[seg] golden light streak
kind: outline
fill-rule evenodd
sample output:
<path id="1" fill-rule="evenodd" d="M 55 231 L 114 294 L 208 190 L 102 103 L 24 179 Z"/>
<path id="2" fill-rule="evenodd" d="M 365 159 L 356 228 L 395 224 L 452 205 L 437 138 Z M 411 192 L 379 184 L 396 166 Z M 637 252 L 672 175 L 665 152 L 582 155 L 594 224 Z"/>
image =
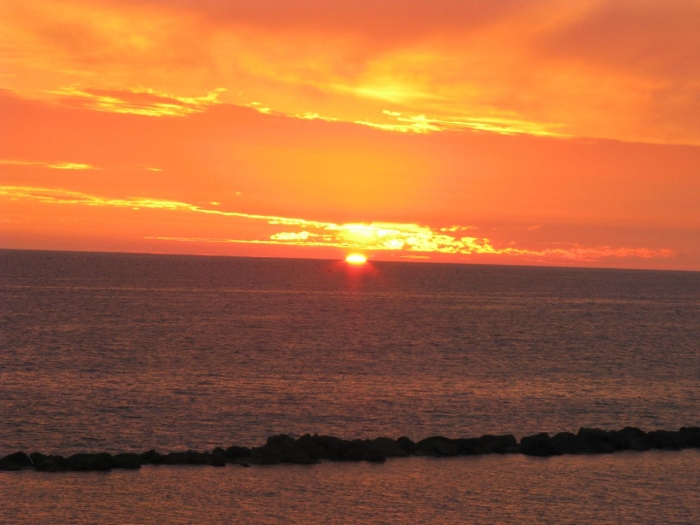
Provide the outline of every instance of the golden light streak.
<path id="1" fill-rule="evenodd" d="M 0 165 L 29 166 L 43 166 L 51 169 L 66 170 L 96 170 L 100 168 L 84 163 L 62 162 L 51 163 L 39 161 L 30 161 L 6 159 L 0 159 Z"/>
<path id="2" fill-rule="evenodd" d="M 204 111 L 209 106 L 222 103 L 218 100 L 219 93 L 226 92 L 225 88 L 217 88 L 200 97 L 186 97 L 163 93 L 147 88 L 136 88 L 125 91 L 86 89 L 82 89 L 77 86 L 70 86 L 51 91 L 49 93 L 66 99 L 78 101 L 93 110 L 155 117 L 170 116 L 183 116 Z"/>
<path id="3" fill-rule="evenodd" d="M 274 233 L 265 238 L 243 239 L 203 237 L 149 236 L 145 239 L 187 242 L 267 244 L 298 246 L 333 247 L 352 250 L 473 255 L 493 255 L 568 261 L 591 262 L 604 258 L 637 258 L 672 257 L 674 252 L 667 249 L 656 250 L 637 248 L 605 246 L 589 247 L 571 244 L 566 247 L 549 248 L 537 250 L 515 247 L 510 244 L 505 247 L 495 246 L 490 239 L 470 236 L 459 236 L 457 232 L 473 228 L 469 226 L 456 226 L 437 228 L 415 224 L 374 222 L 370 223 L 350 223 L 342 224 L 304 219 L 209 209 L 183 202 L 144 198 L 104 198 L 75 191 L 19 186 L 0 186 L 0 195 L 14 200 L 29 199 L 48 204 L 66 204 L 117 208 L 144 209 L 158 209 L 171 212 L 186 212 L 264 221 L 269 225 L 281 225 L 299 228 L 299 231 L 285 231 Z"/>
<path id="4" fill-rule="evenodd" d="M 47 166 L 52 169 L 69 170 L 86 170 L 97 169 L 92 166 L 88 164 L 76 163 L 72 163 L 66 162 L 68 163 L 63 163 L 51 164 Z"/>
<path id="5" fill-rule="evenodd" d="M 561 137 L 569 137 L 570 135 L 556 131 L 562 125 L 556 124 L 538 123 L 513 118 L 497 117 L 487 117 L 460 119 L 453 118 L 447 119 L 429 117 L 424 114 L 405 116 L 400 112 L 383 110 L 384 119 L 368 120 L 354 120 L 325 116 L 315 112 L 295 113 L 288 113 L 263 106 L 258 102 L 240 105 L 264 114 L 307 120 L 320 120 L 328 122 L 342 122 L 365 126 L 389 132 L 422 134 L 466 130 L 489 132 L 507 135 L 524 134 L 536 136 Z"/>
<path id="6" fill-rule="evenodd" d="M 394 119 L 399 123 L 381 123 L 369 121 L 355 121 L 355 123 L 383 130 L 404 133 L 425 133 L 462 130 L 467 129 L 477 131 L 484 131 L 508 135 L 519 134 L 527 134 L 537 136 L 565 137 L 569 136 L 552 130 L 558 125 L 537 123 L 514 119 L 500 118 L 478 118 L 461 120 L 428 118 L 425 114 L 403 117 L 402 113 L 384 110 L 383 114 Z"/>
<path id="7" fill-rule="evenodd" d="M 331 223 L 267 215 L 248 214 L 239 212 L 231 212 L 207 209 L 192 204 L 175 201 L 143 198 L 107 199 L 75 191 L 21 186 L 0 186 L 0 196 L 6 196 L 17 199 L 23 198 L 37 200 L 43 203 L 62 204 L 78 204 L 92 206 L 102 206 L 118 208 L 134 208 L 161 209 L 175 211 L 185 211 L 230 217 L 236 217 L 266 221 L 270 224 L 291 225 L 306 227 L 324 228 L 328 226 L 337 226 Z"/>
<path id="8" fill-rule="evenodd" d="M 668 249 L 653 250 L 645 248 L 634 248 L 605 246 L 593 247 L 582 247 L 573 243 L 570 248 L 561 248 L 536 250 L 512 248 L 513 247 L 499 249 L 489 245 L 489 239 L 481 239 L 482 246 L 474 250 L 470 250 L 470 243 L 464 244 L 461 249 L 443 250 L 439 249 L 426 251 L 422 253 L 444 253 L 458 255 L 492 255 L 518 257 L 531 261 L 543 263 L 561 261 L 591 263 L 608 258 L 639 258 L 643 259 L 660 258 L 667 258 L 675 256 L 675 251 Z M 337 241 L 328 238 L 318 241 L 288 241 L 277 238 L 268 240 L 264 239 L 244 239 L 156 236 L 146 236 L 145 239 L 154 240 L 197 243 L 238 244 L 286 245 L 308 247 L 325 247 L 345 249 L 363 249 L 375 251 L 394 251 L 390 248 Z M 428 256 L 401 254 L 402 258 L 429 259 Z M 407 249 L 414 251 L 422 251 L 411 248 Z M 459 246 L 459 239 L 454 243 Z"/>

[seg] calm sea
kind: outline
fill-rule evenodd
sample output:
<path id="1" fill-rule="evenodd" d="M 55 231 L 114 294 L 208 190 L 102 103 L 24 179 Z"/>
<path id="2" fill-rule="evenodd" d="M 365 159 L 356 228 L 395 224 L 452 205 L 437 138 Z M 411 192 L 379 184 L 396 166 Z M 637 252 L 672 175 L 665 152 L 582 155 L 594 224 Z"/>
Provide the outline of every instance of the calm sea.
<path id="1" fill-rule="evenodd" d="M 616 429 L 630 424 L 648 430 L 700 424 L 700 273 L 449 265 L 373 262 L 358 268 L 335 261 L 10 251 L 0 251 L 0 456 L 18 449 L 45 452 L 176 450 L 262 444 L 270 434 L 326 433 L 348 438 L 407 435 L 415 440 L 438 434 L 456 437 L 508 432 L 518 437 L 542 431 L 576 431 L 581 425 Z M 542 459 L 510 456 L 440 460 L 420 458 L 390 460 L 386 465 L 348 464 L 243 468 L 145 467 L 140 471 L 93 474 L 0 473 L 0 523 L 438 523 L 700 523 L 700 452 L 690 451 Z"/>

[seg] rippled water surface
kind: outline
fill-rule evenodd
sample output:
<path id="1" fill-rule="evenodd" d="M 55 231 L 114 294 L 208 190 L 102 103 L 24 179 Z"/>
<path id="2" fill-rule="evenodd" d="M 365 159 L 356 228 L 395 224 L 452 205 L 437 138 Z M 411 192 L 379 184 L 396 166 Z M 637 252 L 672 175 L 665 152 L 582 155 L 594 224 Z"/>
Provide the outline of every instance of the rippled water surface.
<path id="1" fill-rule="evenodd" d="M 326 433 L 344 437 L 409 436 L 416 439 L 436 434 L 458 437 L 508 431 L 520 436 L 541 431 L 577 430 L 579 426 L 669 428 L 700 424 L 700 273 L 375 263 L 357 269 L 332 261 L 0 251 L 0 455 L 20 449 L 46 452 L 171 450 L 260 443 L 273 433 Z M 304 501 L 323 501 L 330 510 L 338 497 L 347 505 L 370 505 L 387 493 L 387 512 L 409 512 L 391 502 L 426 501 L 426 523 L 434 503 L 453 517 L 477 505 L 482 523 L 511 523 L 506 495 L 538 501 L 543 523 L 581 523 L 555 516 L 543 502 L 555 497 L 558 505 L 580 506 L 576 497 L 558 493 L 573 469 L 593 485 L 570 487 L 571 495 L 583 490 L 585 506 L 597 505 L 599 486 L 625 486 L 624 499 L 640 512 L 649 496 L 632 481 L 642 467 L 668 503 L 677 501 L 685 482 L 673 469 L 698 468 L 697 454 L 672 454 L 558 459 L 543 464 L 513 457 L 436 463 L 415 460 L 397 461 L 380 467 L 323 465 L 311 468 L 195 470 L 147 468 L 138 473 L 79 476 L 62 474 L 71 494 L 117 502 L 99 491 L 137 498 L 134 487 L 143 484 L 147 500 L 170 501 L 185 524 L 198 506 L 185 495 L 193 486 L 210 487 L 203 500 L 235 490 L 269 485 L 269 491 L 204 510 L 218 524 L 217 512 L 240 512 L 261 505 L 270 523 L 297 498 L 303 515 Z M 16 497 L 15 510 L 34 489 L 50 502 L 61 488 L 56 477 L 23 472 L 0 478 Z M 698 498 L 684 498 L 677 522 L 698 523 Z M 511 495 L 509 482 L 526 491 L 528 474 L 539 480 L 540 493 Z M 491 522 L 478 501 L 495 497 Z M 310 478 L 329 485 L 329 493 L 315 493 Z M 151 508 L 138 523 L 157 523 L 159 518 Z M 492 468 L 501 473 L 498 491 L 487 474 Z M 284 494 L 288 483 L 303 491 Z"/>

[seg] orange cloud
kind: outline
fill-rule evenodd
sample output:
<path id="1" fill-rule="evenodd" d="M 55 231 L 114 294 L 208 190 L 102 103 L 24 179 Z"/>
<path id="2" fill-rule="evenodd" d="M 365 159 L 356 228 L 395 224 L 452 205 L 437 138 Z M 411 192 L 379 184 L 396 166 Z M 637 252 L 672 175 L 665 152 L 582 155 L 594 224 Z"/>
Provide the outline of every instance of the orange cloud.
<path id="1" fill-rule="evenodd" d="M 284 115 L 320 115 L 329 120 L 366 124 L 390 131 L 434 132 L 464 128 L 508 133 L 549 134 L 671 144 L 700 144 L 698 55 L 700 10 L 696 2 L 528 0 L 400 1 L 260 0 L 256 1 L 188 0 L 175 3 L 163 1 L 68 0 L 59 4 L 48 0 L 10 0 L 0 23 L 0 44 L 15 51 L 0 56 L 4 85 L 27 96 L 43 98 L 75 84 L 74 100 L 99 109 L 158 115 L 195 111 L 216 99 L 211 89 L 226 88 L 219 96 L 222 102 L 245 105 L 255 102 Z M 144 85 L 143 91 L 126 100 L 113 92 Z"/>

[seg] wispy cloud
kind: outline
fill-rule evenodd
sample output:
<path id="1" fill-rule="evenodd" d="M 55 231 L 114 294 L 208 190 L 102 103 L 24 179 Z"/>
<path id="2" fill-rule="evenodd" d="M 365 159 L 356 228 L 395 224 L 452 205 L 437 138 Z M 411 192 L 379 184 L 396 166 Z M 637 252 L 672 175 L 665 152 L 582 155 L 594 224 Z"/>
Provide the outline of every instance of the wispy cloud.
<path id="1" fill-rule="evenodd" d="M 464 130 L 485 131 L 508 135 L 517 134 L 526 134 L 540 136 L 564 137 L 568 135 L 554 131 L 557 126 L 515 119 L 503 118 L 445 119 L 432 118 L 422 115 L 405 116 L 400 112 L 396 112 L 384 110 L 383 114 L 395 122 L 354 121 L 355 123 L 389 131 L 421 133 Z"/>
<path id="2" fill-rule="evenodd" d="M 101 169 L 86 163 L 62 162 L 55 162 L 55 163 L 39 161 L 16 160 L 10 159 L 0 159 L 0 165 L 25 166 L 40 166 L 52 169 L 65 170 L 95 170 Z"/>
<path id="3" fill-rule="evenodd" d="M 268 215 L 261 215 L 208 209 L 192 204 L 176 201 L 145 198 L 125 198 L 121 199 L 109 198 L 104 198 L 80 192 L 60 189 L 54 189 L 23 186 L 0 186 L 0 196 L 5 196 L 16 199 L 29 199 L 51 204 L 73 204 L 93 206 L 101 206 L 117 208 L 146 209 L 158 209 L 174 211 L 184 211 L 229 217 L 235 217 L 266 221 L 273 225 L 289 225 L 309 227 L 325 227 L 333 224 L 322 222 Z"/>
<path id="4" fill-rule="evenodd" d="M 200 97 L 186 97 L 163 93 L 147 88 L 139 88 L 127 90 L 116 90 L 85 88 L 70 86 L 48 92 L 59 97 L 60 102 L 100 111 L 141 115 L 154 117 L 171 116 L 183 116 L 204 111 L 207 107 L 220 103 L 218 97 L 225 89 L 219 87 Z"/>
<path id="5" fill-rule="evenodd" d="M 152 240 L 209 243 L 236 243 L 326 247 L 372 251 L 395 252 L 405 255 L 419 257 L 429 254 L 491 255 L 535 259 L 545 261 L 567 261 L 592 262 L 607 258 L 640 258 L 671 257 L 675 253 L 669 249 L 654 250 L 646 248 L 638 248 L 607 246 L 582 246 L 573 243 L 552 248 L 537 249 L 519 248 L 510 243 L 503 247 L 484 237 L 464 236 L 460 233 L 473 228 L 469 226 L 455 226 L 435 228 L 425 225 L 381 222 L 340 224 L 322 221 L 211 209 L 184 202 L 144 198 L 105 198 L 74 191 L 20 186 L 0 186 L 0 195 L 15 200 L 28 199 L 50 204 L 101 206 L 116 208 L 144 209 L 158 209 L 171 212 L 185 212 L 262 221 L 271 226 L 284 226 L 288 229 L 263 236 L 245 239 L 235 238 L 161 236 L 147 236 Z"/>
<path id="6" fill-rule="evenodd" d="M 298 113 L 287 113 L 275 110 L 258 102 L 254 102 L 242 105 L 263 114 L 281 116 L 306 120 L 322 120 L 328 122 L 342 122 L 365 126 L 390 132 L 423 134 L 450 131 L 470 130 L 497 133 L 506 135 L 523 134 L 538 136 L 561 137 L 570 136 L 556 130 L 561 125 L 532 122 L 520 119 L 503 117 L 455 118 L 434 118 L 424 114 L 412 115 L 407 115 L 401 112 L 385 110 L 376 118 L 371 120 L 353 120 L 331 117 L 312 112 Z"/>

